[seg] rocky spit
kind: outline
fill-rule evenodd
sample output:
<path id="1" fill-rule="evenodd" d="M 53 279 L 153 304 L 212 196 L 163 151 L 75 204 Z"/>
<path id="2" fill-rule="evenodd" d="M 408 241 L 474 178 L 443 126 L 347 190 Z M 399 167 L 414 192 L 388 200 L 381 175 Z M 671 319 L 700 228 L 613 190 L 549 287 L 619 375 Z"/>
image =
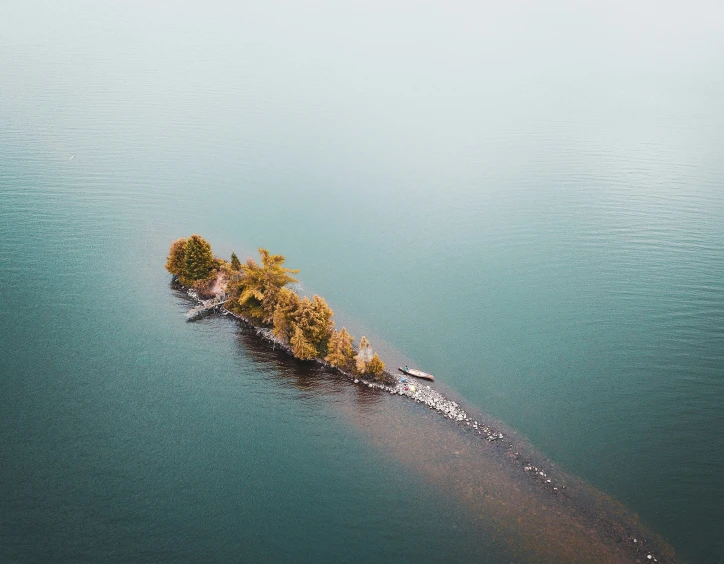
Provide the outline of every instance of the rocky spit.
<path id="1" fill-rule="evenodd" d="M 318 358 L 311 361 L 350 380 L 353 384 L 404 397 L 423 405 L 472 432 L 488 443 L 497 443 L 508 451 L 508 457 L 517 463 L 525 474 L 539 486 L 552 495 L 567 497 L 567 486 L 543 468 L 536 466 L 519 453 L 513 451 L 513 443 L 509 441 L 503 433 L 489 425 L 480 422 L 471 417 L 458 403 L 447 398 L 441 393 L 430 386 L 413 380 L 408 376 L 403 376 L 386 371 L 381 379 L 369 379 L 333 366 Z M 195 290 L 178 285 L 197 305 L 187 314 L 187 321 L 194 321 L 206 315 L 216 313 L 235 318 L 252 331 L 261 339 L 267 342 L 275 349 L 280 349 L 293 356 L 290 346 L 275 336 L 270 329 L 257 326 L 249 319 L 225 308 L 219 299 L 202 299 Z M 638 557 L 634 562 L 669 562 L 668 558 L 659 560 L 649 548 L 649 543 L 645 539 L 637 538 L 631 534 L 619 538 L 619 542 L 624 541 Z"/>
<path id="2" fill-rule="evenodd" d="M 490 442 L 505 439 L 503 434 L 470 418 L 459 404 L 447 398 L 428 385 L 422 385 L 407 376 L 399 376 L 386 370 L 383 379 L 373 380 L 359 376 L 330 365 L 321 359 L 314 359 L 313 361 L 352 380 L 355 384 L 406 397 L 424 405 L 438 412 L 447 418 L 469 426 L 486 440 Z M 187 295 L 196 302 L 197 306 L 191 309 L 187 315 L 187 320 L 192 321 L 198 319 L 204 315 L 216 312 L 236 318 L 248 328 L 254 331 L 257 336 L 268 342 L 275 348 L 283 350 L 292 355 L 292 351 L 288 344 L 274 336 L 270 329 L 258 327 L 249 319 L 223 307 L 222 303 L 217 300 L 203 300 L 194 289 L 185 289 Z"/>

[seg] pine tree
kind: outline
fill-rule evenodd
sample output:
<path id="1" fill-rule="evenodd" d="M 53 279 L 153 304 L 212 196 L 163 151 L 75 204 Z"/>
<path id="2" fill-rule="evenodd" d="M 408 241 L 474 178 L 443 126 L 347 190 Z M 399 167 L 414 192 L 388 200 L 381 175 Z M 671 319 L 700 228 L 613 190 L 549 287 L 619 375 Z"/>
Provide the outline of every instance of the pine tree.
<path id="1" fill-rule="evenodd" d="M 380 376 L 383 372 L 385 368 L 385 364 L 378 355 L 376 352 L 372 357 L 367 366 L 368 372 L 372 373 L 376 376 Z"/>
<path id="2" fill-rule="evenodd" d="M 176 240 L 171 244 L 167 261 L 165 267 L 169 272 L 175 276 L 183 275 L 185 266 L 185 252 L 187 244 L 187 239 L 181 238 Z"/>
<path id="3" fill-rule="evenodd" d="M 315 347 L 305 339 L 304 335 L 300 327 L 297 326 L 290 342 L 294 356 L 299 359 L 304 360 L 309 360 L 315 357 L 316 351 Z"/>
<path id="4" fill-rule="evenodd" d="M 214 271 L 215 263 L 210 244 L 199 235 L 193 235 L 187 240 L 184 256 L 184 268 L 180 278 L 181 283 L 187 286 L 193 285 L 196 281 L 206 279 L 210 277 Z"/>
<path id="5" fill-rule="evenodd" d="M 262 302 L 262 308 L 264 312 L 263 323 L 271 323 L 278 298 L 279 291 L 288 284 L 296 282 L 298 280 L 289 274 L 297 274 L 299 270 L 290 269 L 283 266 L 286 259 L 283 255 L 271 255 L 266 249 L 260 248 L 259 251 L 262 261 L 263 287 L 264 298 Z"/>
<path id="6" fill-rule="evenodd" d="M 331 334 L 328 345 L 328 354 L 324 360 L 333 366 L 345 366 L 353 357 L 354 350 L 352 344 L 353 339 L 344 327 L 339 331 L 335 331 Z"/>
<path id="7" fill-rule="evenodd" d="M 259 248 L 262 259 L 262 266 L 258 265 L 254 260 L 248 259 L 246 264 L 241 266 L 243 275 L 235 289 L 238 294 L 238 306 L 243 313 L 267 325 L 272 323 L 279 293 L 284 286 L 297 280 L 289 275 L 299 272 L 282 266 L 286 258 L 282 255 L 272 255 L 265 249 Z"/>
<path id="8" fill-rule="evenodd" d="M 288 342 L 294 333 L 297 326 L 297 318 L 299 307 L 301 301 L 298 295 L 288 288 L 282 288 L 279 293 L 275 310 L 273 316 L 273 332 L 276 337 Z"/>
<path id="9" fill-rule="evenodd" d="M 312 299 L 312 310 L 314 314 L 314 323 L 312 327 L 312 333 L 311 337 L 313 342 L 320 352 L 325 349 L 334 328 L 334 322 L 332 319 L 334 312 L 323 298 L 315 294 Z"/>
<path id="10" fill-rule="evenodd" d="M 318 354 L 323 355 L 326 351 L 328 341 L 334 326 L 332 319 L 333 311 L 327 304 L 325 300 L 317 295 L 310 300 L 306 296 L 299 302 L 297 311 L 294 320 L 304 333 L 305 339 L 317 349 Z"/>
<path id="11" fill-rule="evenodd" d="M 284 267 L 285 256 L 272 254 L 260 247 L 261 265 L 250 258 L 243 265 L 236 254 L 232 253 L 230 263 L 213 257 L 210 244 L 197 234 L 187 239 L 180 239 L 172 243 L 166 265 L 167 270 L 179 278 L 182 284 L 207 291 L 216 283 L 223 283 L 227 294 L 226 307 L 250 317 L 255 321 L 271 325 L 274 335 L 290 345 L 295 357 L 305 360 L 326 355 L 326 360 L 334 366 L 348 365 L 353 358 L 357 361 L 357 369 L 363 373 L 369 371 L 369 362 L 373 360 L 372 369 L 381 371 L 385 366 L 378 357 L 374 360 L 369 342 L 364 336 L 361 341 L 359 354 L 354 358 L 353 340 L 344 327 L 340 332 L 334 331 L 333 311 L 324 299 L 317 295 L 301 298 L 285 285 L 298 281 L 291 275 L 300 271 Z"/>

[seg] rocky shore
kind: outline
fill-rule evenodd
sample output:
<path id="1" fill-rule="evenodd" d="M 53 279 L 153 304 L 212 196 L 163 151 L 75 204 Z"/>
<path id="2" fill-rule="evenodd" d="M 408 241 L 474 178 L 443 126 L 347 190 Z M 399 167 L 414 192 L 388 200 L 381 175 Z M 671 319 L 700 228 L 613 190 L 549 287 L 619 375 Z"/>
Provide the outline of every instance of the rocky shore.
<path id="1" fill-rule="evenodd" d="M 333 366 L 321 359 L 317 358 L 310 361 L 318 364 L 330 371 L 346 377 L 353 384 L 404 397 L 423 405 L 466 428 L 489 443 L 497 442 L 504 443 L 506 438 L 502 432 L 490 426 L 473 419 L 458 403 L 449 399 L 429 385 L 419 383 L 411 380 L 409 376 L 402 376 L 387 371 L 378 379 L 366 378 Z M 257 326 L 250 319 L 224 308 L 221 302 L 202 299 L 196 291 L 178 284 L 178 288 L 185 292 L 197 305 L 187 316 L 190 322 L 201 317 L 201 312 L 214 313 L 234 317 L 259 338 L 268 343 L 274 348 L 282 350 L 293 357 L 291 346 L 274 336 L 270 329 Z M 530 472 L 531 477 L 555 494 L 559 493 L 559 487 L 548 474 L 541 469 L 523 460 L 519 453 L 512 454 L 520 463 L 525 472 Z M 512 443 L 508 443 L 507 448 L 512 448 Z M 560 489 L 566 489 L 564 484 Z"/>

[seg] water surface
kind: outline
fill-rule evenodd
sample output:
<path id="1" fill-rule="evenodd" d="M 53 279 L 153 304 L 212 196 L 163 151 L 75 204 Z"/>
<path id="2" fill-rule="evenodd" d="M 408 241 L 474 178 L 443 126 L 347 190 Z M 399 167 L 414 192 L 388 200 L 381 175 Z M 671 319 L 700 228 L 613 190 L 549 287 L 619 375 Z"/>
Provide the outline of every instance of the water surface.
<path id="1" fill-rule="evenodd" d="M 298 375 L 298 367 L 255 357 L 227 319 L 185 324 L 183 301 L 170 290 L 162 264 L 170 240 L 198 231 L 222 254 L 249 254 L 263 244 L 301 269 L 304 288 L 322 294 L 359 335 L 362 328 L 389 356 L 418 364 L 473 406 L 516 429 L 552 461 L 623 503 L 692 562 L 716 562 L 723 555 L 724 499 L 724 188 L 724 45 L 720 4 L 583 7 L 567 3 L 466 6 L 248 4 L 165 8 L 130 3 L 104 6 L 80 2 L 64 7 L 43 3 L 7 4 L 0 26 L 0 195 L 2 487 L 1 549 L 6 560 L 164 560 L 239 559 L 467 561 L 535 560 L 534 552 L 511 552 L 508 535 L 496 533 L 493 519 L 387 447 L 376 432 L 366 431 L 344 387 Z"/>

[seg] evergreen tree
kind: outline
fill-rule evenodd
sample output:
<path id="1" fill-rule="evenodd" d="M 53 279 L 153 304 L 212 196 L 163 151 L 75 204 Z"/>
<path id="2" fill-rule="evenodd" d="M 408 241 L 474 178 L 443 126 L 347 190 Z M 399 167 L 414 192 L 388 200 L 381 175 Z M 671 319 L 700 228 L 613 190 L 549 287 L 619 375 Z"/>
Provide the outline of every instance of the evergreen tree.
<path id="1" fill-rule="evenodd" d="M 273 334 L 277 337 L 288 342 L 294 333 L 297 326 L 297 318 L 300 302 L 301 301 L 298 295 L 288 288 L 282 288 L 279 293 L 275 310 L 273 316 Z"/>
<path id="2" fill-rule="evenodd" d="M 286 284 L 298 281 L 290 275 L 299 272 L 282 266 L 286 258 L 282 255 L 272 255 L 265 249 L 259 248 L 262 259 L 261 267 L 250 258 L 242 268 L 243 275 L 238 284 L 238 304 L 241 311 L 247 315 L 263 323 L 272 323 L 279 293 Z"/>
<path id="3" fill-rule="evenodd" d="M 290 342 L 294 356 L 299 359 L 304 360 L 309 360 L 315 357 L 316 351 L 315 347 L 305 339 L 304 335 L 300 327 L 297 326 Z"/>
<path id="4" fill-rule="evenodd" d="M 295 322 L 302 330 L 307 341 L 315 347 L 320 355 L 326 353 L 327 343 L 332 332 L 334 324 L 332 320 L 333 312 L 324 299 L 316 295 L 310 300 L 306 296 L 300 301 L 295 318 Z"/>
<path id="5" fill-rule="evenodd" d="M 206 279 L 210 277 L 214 271 L 216 264 L 212 253 L 210 244 L 199 235 L 193 235 L 187 240 L 184 256 L 184 267 L 183 272 L 180 278 L 181 283 L 187 286 L 193 285 L 196 281 Z"/>
<path id="6" fill-rule="evenodd" d="M 260 248 L 259 251 L 262 261 L 264 296 L 262 303 L 262 308 L 264 312 L 263 323 L 271 323 L 278 298 L 279 291 L 288 284 L 296 282 L 298 280 L 290 275 L 295 274 L 300 270 L 289 269 L 283 266 L 286 259 L 283 255 L 271 255 L 266 249 Z"/>
<path id="7" fill-rule="evenodd" d="M 230 263 L 214 258 L 209 243 L 197 234 L 187 239 L 179 239 L 172 243 L 166 265 L 167 270 L 179 278 L 180 282 L 186 286 L 192 286 L 209 292 L 216 283 L 223 283 L 229 296 L 225 306 L 247 316 L 258 322 L 271 325 L 274 335 L 290 345 L 295 358 L 306 360 L 326 355 L 326 360 L 334 366 L 345 366 L 354 358 L 359 372 L 381 373 L 385 366 L 377 355 L 373 356 L 371 346 L 365 336 L 361 338 L 359 354 L 354 356 L 353 340 L 345 328 L 338 332 L 334 331 L 333 312 L 324 299 L 317 295 L 301 298 L 285 285 L 298 281 L 291 275 L 300 271 L 284 267 L 285 258 L 281 255 L 272 255 L 266 249 L 260 248 L 261 265 L 249 258 L 244 265 L 233 252 Z"/>
<path id="8" fill-rule="evenodd" d="M 332 319 L 334 312 L 323 298 L 315 294 L 312 300 L 312 310 L 314 314 L 314 322 L 311 329 L 313 342 L 320 352 L 325 349 L 334 328 L 334 322 Z"/>
<path id="9" fill-rule="evenodd" d="M 377 376 L 381 375 L 385 368 L 385 364 L 378 355 L 379 354 L 375 353 L 370 360 L 367 366 L 367 371 Z"/>
<path id="10" fill-rule="evenodd" d="M 352 360 L 354 351 L 352 345 L 353 339 L 344 326 L 341 331 L 334 331 L 329 338 L 328 349 L 328 354 L 324 360 L 333 366 L 345 366 L 348 362 Z"/>
<path id="11" fill-rule="evenodd" d="M 296 293 L 286 287 L 278 290 L 276 305 L 272 317 L 274 336 L 289 342 L 298 329 L 306 343 L 314 347 L 317 356 L 322 356 L 327 350 L 327 345 L 333 329 L 334 324 L 332 320 L 333 312 L 322 298 L 316 295 L 311 300 L 307 297 L 300 298 Z"/>
<path id="12" fill-rule="evenodd" d="M 176 240 L 171 244 L 167 261 L 165 267 L 169 272 L 175 276 L 179 276 L 183 275 L 185 266 L 185 252 L 187 244 L 187 239 L 181 238 Z"/>

